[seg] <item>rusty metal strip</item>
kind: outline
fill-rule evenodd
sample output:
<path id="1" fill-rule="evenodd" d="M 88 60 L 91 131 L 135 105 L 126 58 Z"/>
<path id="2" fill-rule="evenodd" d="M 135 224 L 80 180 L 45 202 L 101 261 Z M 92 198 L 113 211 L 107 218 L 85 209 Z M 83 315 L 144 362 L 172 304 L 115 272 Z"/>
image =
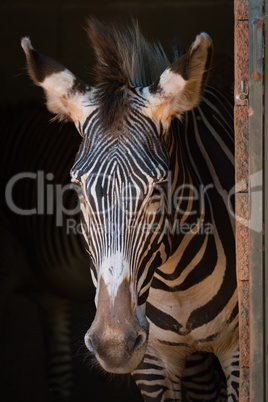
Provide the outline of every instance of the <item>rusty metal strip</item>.
<path id="1" fill-rule="evenodd" d="M 265 39 L 264 58 L 265 67 L 264 76 L 264 100 L 265 98 L 264 107 L 265 107 L 264 114 L 264 184 L 265 188 L 264 193 L 264 231 L 265 235 L 264 244 L 264 312 L 264 318 L 265 322 L 264 331 L 264 357 L 265 361 L 264 365 L 265 373 L 264 379 L 265 383 L 265 393 L 266 401 L 268 398 L 268 30 L 266 26 L 268 19 L 268 0 L 265 0 L 264 17 L 265 15 L 264 26 Z"/>
<path id="2" fill-rule="evenodd" d="M 249 225 L 249 274 L 250 298 L 249 302 L 250 308 L 250 379 L 250 402 L 262 402 L 266 401 L 265 371 L 265 316 L 264 271 L 263 233 L 264 209 L 263 162 L 264 103 L 263 88 L 263 52 L 264 46 L 263 23 L 263 0 L 249 0 L 249 201 L 249 212 L 250 216 Z"/>

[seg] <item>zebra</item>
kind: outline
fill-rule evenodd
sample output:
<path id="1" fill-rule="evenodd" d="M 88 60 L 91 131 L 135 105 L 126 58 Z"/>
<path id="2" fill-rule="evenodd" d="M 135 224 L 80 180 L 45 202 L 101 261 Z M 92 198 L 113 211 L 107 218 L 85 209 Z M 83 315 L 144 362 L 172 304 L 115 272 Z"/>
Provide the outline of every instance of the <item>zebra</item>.
<path id="1" fill-rule="evenodd" d="M 71 331 L 70 308 L 72 301 L 91 303 L 94 297 L 93 288 L 88 275 L 88 262 L 83 241 L 78 232 L 74 237 L 72 230 L 68 232 L 68 219 L 71 219 L 73 229 L 73 218 L 79 225 L 79 217 L 68 215 L 63 227 L 57 227 L 55 213 L 34 214 L 25 216 L 12 212 L 7 204 L 2 204 L 0 211 L 1 228 L 2 232 L 0 274 L 0 314 L 12 292 L 17 291 L 25 293 L 32 298 L 39 308 L 44 326 L 46 346 L 47 370 L 46 375 L 49 393 L 53 395 L 53 401 L 64 401 L 73 395 L 74 380 L 73 375 L 73 353 L 71 349 L 71 340 L 74 336 Z M 71 125 L 58 126 L 50 123 L 51 116 L 41 105 L 33 102 L 15 104 L 1 107 L 2 148 L 2 193 L 6 192 L 10 180 L 23 172 L 34 174 L 34 172 L 43 172 L 44 179 L 53 173 L 55 181 L 47 180 L 48 186 L 65 186 L 68 182 L 68 174 L 79 145 L 79 138 L 74 138 L 75 130 Z M 188 390 L 196 386 L 196 375 L 195 364 L 198 368 L 198 377 L 209 374 L 209 390 L 218 386 L 218 381 L 214 378 L 213 363 L 210 356 L 200 355 L 201 367 L 197 356 L 189 359 L 184 373 Z M 18 208 L 28 210 L 36 206 L 37 180 L 27 180 L 27 177 L 23 177 L 15 183 L 12 194 L 12 201 Z M 45 156 L 57 151 L 57 161 Z M 66 141 L 66 149 L 60 146 L 62 136 Z M 213 400 L 215 394 L 209 393 L 207 400 Z M 43 194 L 47 199 L 50 187 Z M 75 270 L 70 272 L 70 261 Z M 50 194 L 55 198 L 56 190 Z M 66 271 L 70 274 L 62 276 Z M 130 389 L 128 399 L 132 395 Z M 58 169 L 58 163 L 63 168 Z M 201 390 L 204 394 L 204 384 Z"/>
<path id="2" fill-rule="evenodd" d="M 22 46 L 26 55 L 30 75 L 34 82 L 45 90 L 48 109 L 62 121 L 72 120 L 83 139 L 71 172 L 71 181 L 77 185 L 83 219 L 83 233 L 87 243 L 92 279 L 96 289 L 95 303 L 97 308 L 94 321 L 85 335 L 85 344 L 105 371 L 116 373 L 132 373 L 145 401 L 181 401 L 181 379 L 187 357 L 196 352 L 211 352 L 217 357 L 226 377 L 228 401 L 238 401 L 239 385 L 238 308 L 235 266 L 234 209 L 229 194 L 234 184 L 232 109 L 224 96 L 214 88 L 206 87 L 211 66 L 213 49 L 211 38 L 205 32 L 198 35 L 186 54 L 181 55 L 180 49 L 175 45 L 169 57 L 160 44 L 152 44 L 145 40 L 136 24 L 126 29 L 105 25 L 93 18 L 88 22 L 88 34 L 97 57 L 96 74 L 97 83 L 94 88 L 85 84 L 61 64 L 36 51 L 27 37 L 22 39 Z"/>

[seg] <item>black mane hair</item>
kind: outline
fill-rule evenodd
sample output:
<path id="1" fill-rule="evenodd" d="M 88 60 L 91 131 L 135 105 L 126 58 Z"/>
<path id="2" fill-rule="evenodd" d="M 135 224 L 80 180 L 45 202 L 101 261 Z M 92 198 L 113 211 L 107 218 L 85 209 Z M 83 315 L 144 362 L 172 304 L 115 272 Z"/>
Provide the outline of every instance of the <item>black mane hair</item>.
<path id="1" fill-rule="evenodd" d="M 97 58 L 97 63 L 95 67 L 97 85 L 96 86 L 99 90 L 99 97 L 101 113 L 104 121 L 110 124 L 118 118 L 118 111 L 122 112 L 128 103 L 127 89 L 135 87 L 147 86 L 153 83 L 168 66 L 183 53 L 178 44 L 175 44 L 172 49 L 169 58 L 160 43 L 151 43 L 144 38 L 139 28 L 137 21 L 133 21 L 129 27 L 121 27 L 105 24 L 94 18 L 89 18 L 87 28 L 87 33 Z"/>

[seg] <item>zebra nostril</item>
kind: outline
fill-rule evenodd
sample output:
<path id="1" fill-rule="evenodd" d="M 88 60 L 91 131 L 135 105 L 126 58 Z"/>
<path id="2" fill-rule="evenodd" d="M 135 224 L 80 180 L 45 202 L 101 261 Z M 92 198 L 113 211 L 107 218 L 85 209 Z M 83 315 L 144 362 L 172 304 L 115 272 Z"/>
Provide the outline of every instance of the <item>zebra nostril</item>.
<path id="1" fill-rule="evenodd" d="M 137 350 L 141 348 L 145 343 L 147 339 L 147 335 L 146 332 L 143 331 L 139 333 L 135 341 L 133 348 L 133 350 Z"/>
<path id="2" fill-rule="evenodd" d="M 90 352 L 95 353 L 95 349 L 93 345 L 93 343 L 91 338 L 87 333 L 84 338 L 84 341 L 87 348 Z"/>

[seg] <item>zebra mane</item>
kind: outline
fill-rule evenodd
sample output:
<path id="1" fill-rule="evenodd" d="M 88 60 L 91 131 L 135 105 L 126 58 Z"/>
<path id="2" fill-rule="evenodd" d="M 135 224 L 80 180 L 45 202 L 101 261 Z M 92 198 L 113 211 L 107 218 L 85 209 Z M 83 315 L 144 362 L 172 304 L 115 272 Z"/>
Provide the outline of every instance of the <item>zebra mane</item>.
<path id="1" fill-rule="evenodd" d="M 94 18 L 88 19 L 87 33 L 97 58 L 97 64 L 95 68 L 97 85 L 96 86 L 100 91 L 100 105 L 103 121 L 109 124 L 116 120 L 117 111 L 127 104 L 125 90 L 128 88 L 147 86 L 153 83 L 160 75 L 181 53 L 179 46 L 175 45 L 172 50 L 170 57 L 168 57 L 160 43 L 151 43 L 144 38 L 139 28 L 137 21 L 132 21 L 131 25 L 127 27 L 121 27 L 105 24 Z"/>
<path id="2" fill-rule="evenodd" d="M 97 81 L 99 86 L 106 83 L 114 83 L 121 87 L 126 85 L 131 87 L 146 86 L 152 84 L 169 65 L 174 60 L 179 56 L 181 52 L 178 46 L 174 46 L 171 57 L 168 57 L 160 43 L 151 43 L 145 39 L 141 32 L 137 21 L 132 21 L 131 25 L 127 27 L 121 27 L 104 24 L 94 18 L 89 18 L 88 23 L 87 32 L 92 46 L 97 57 L 97 67 L 96 65 Z"/>

